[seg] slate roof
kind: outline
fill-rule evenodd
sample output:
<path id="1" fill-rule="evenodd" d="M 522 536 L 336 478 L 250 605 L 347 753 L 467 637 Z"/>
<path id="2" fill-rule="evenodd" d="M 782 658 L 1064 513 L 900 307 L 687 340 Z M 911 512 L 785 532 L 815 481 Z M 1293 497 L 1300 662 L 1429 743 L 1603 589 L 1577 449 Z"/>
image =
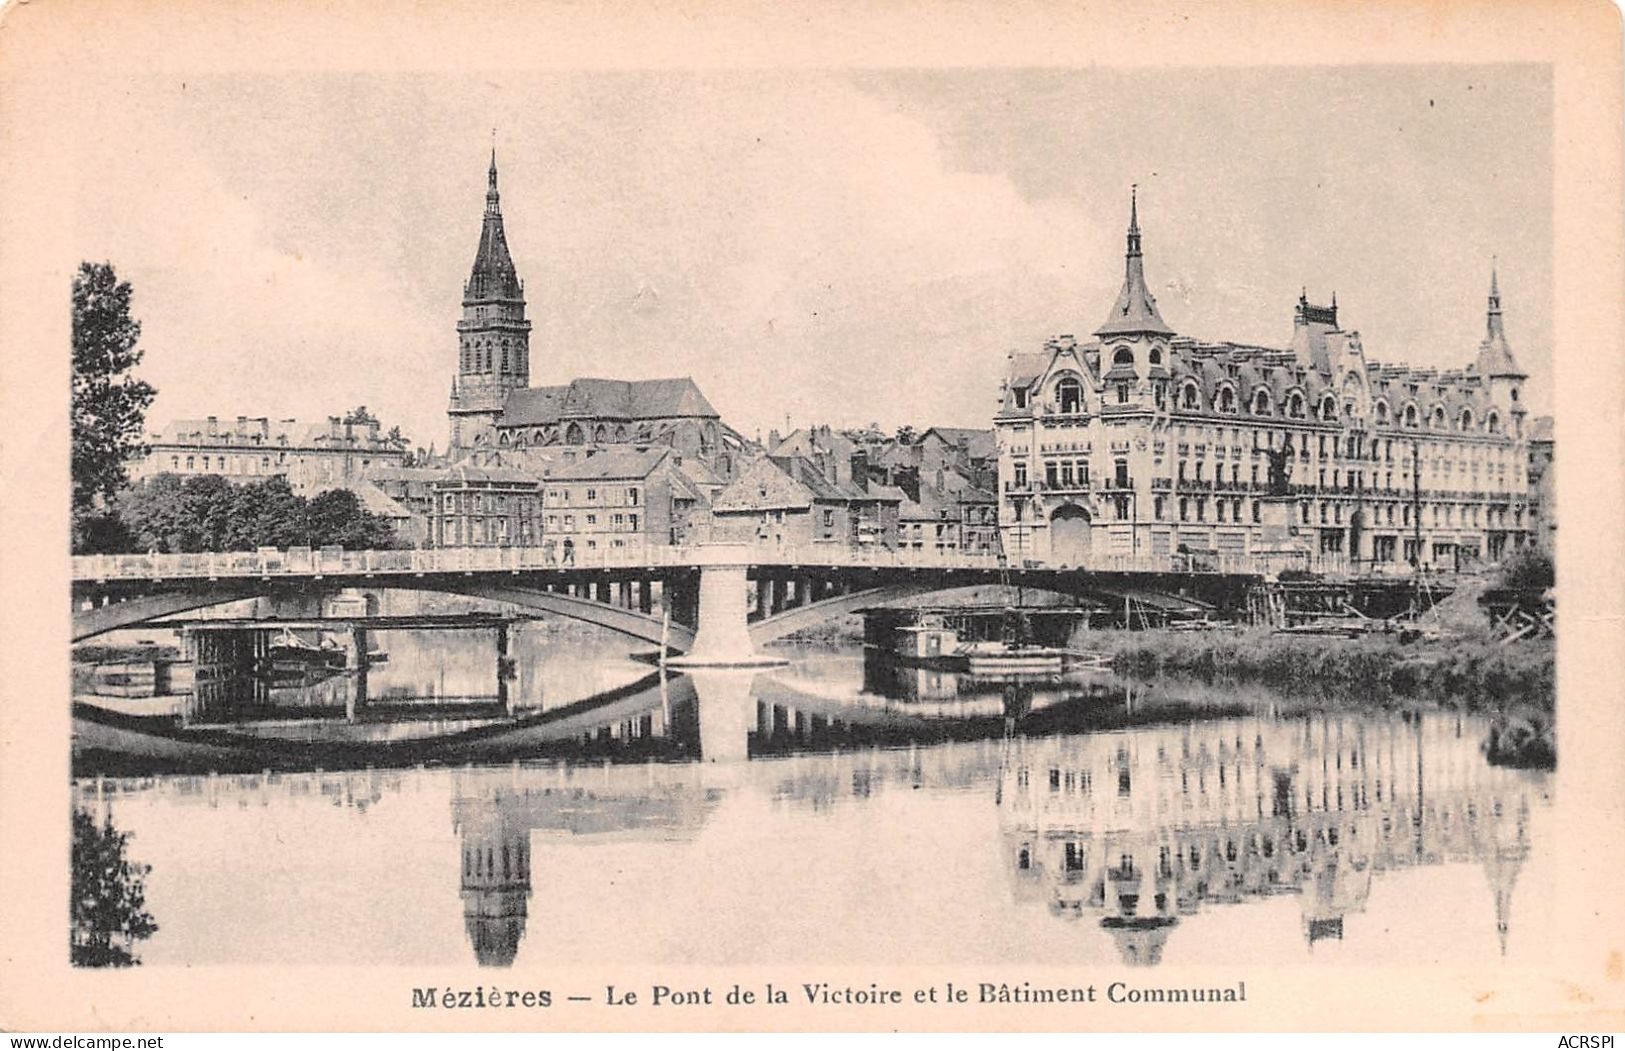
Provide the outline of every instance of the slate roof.
<path id="1" fill-rule="evenodd" d="M 974 459 L 992 459 L 997 457 L 997 448 L 994 432 L 990 429 L 943 427 L 932 427 L 925 434 L 935 433 L 951 446 L 960 449 L 962 440 L 967 455 Z"/>
<path id="2" fill-rule="evenodd" d="M 630 420 L 687 417 L 717 418 L 718 414 L 689 377 L 634 381 L 582 378 L 561 386 L 539 387 L 514 391 L 509 397 L 497 422 L 497 427 L 546 425 L 573 418 Z"/>
<path id="3" fill-rule="evenodd" d="M 553 481 L 636 480 L 646 479 L 671 453 L 669 449 L 660 448 L 640 451 L 617 449 L 604 451 L 575 462 L 561 465 L 549 473 L 548 478 Z"/>

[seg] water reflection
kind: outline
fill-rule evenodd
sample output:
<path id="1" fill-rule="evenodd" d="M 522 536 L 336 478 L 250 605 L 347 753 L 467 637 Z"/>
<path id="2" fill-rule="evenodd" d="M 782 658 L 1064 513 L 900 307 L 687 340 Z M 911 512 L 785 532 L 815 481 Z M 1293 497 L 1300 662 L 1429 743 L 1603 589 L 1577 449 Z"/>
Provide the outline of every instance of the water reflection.
<path id="1" fill-rule="evenodd" d="M 1481 866 L 1493 892 L 1495 927 L 1505 953 L 1513 888 L 1530 850 L 1531 780 L 1484 763 L 1462 717 L 1439 715 L 1381 718 L 1317 715 L 1294 721 L 1228 720 L 1215 724 L 1146 729 L 1123 735 L 1015 741 L 1000 776 L 1001 828 L 1019 899 L 1042 901 L 1057 916 L 1094 919 L 1113 939 L 1125 964 L 1156 964 L 1174 927 L 1206 906 L 1232 905 L 1277 895 L 1296 895 L 1306 943 L 1345 937 L 1348 919 L 1365 912 L 1374 876 L 1407 867 L 1469 861 Z"/>
<path id="2" fill-rule="evenodd" d="M 792 951 L 844 953 L 843 928 L 869 909 L 888 918 L 940 911 L 996 932 L 981 942 L 923 917 L 896 944 L 897 959 L 954 959 L 983 945 L 1036 964 L 1089 951 L 1077 925 L 1095 929 L 1117 962 L 1156 965 L 1189 925 L 1234 911 L 1293 928 L 1301 946 L 1386 937 L 1423 917 L 1445 915 L 1458 934 L 1435 950 L 1475 952 L 1471 930 L 1492 930 L 1506 952 L 1520 875 L 1532 853 L 1534 821 L 1546 804 L 1543 776 L 1489 767 L 1477 750 L 1477 721 L 1447 713 L 1222 717 L 1085 732 L 1026 735 L 1002 691 L 997 712 L 970 718 L 990 732 L 932 744 L 812 751 L 783 744 L 915 731 L 941 716 L 903 721 L 883 704 L 848 696 L 845 706 L 767 674 L 709 673 L 683 679 L 693 687 L 658 725 L 652 711 L 578 711 L 565 739 L 577 754 L 541 765 L 82 781 L 79 794 L 119 807 L 124 824 L 140 828 L 167 919 L 151 957 L 186 964 L 212 953 L 232 961 L 288 958 L 255 917 L 274 907 L 284 878 L 358 889 L 333 901 L 300 896 L 309 926 L 294 958 L 313 963 L 364 950 L 397 962 L 446 960 L 446 936 L 399 932 L 398 901 L 442 902 L 444 918 L 458 917 L 462 959 L 497 968 L 570 956 L 601 963 L 604 941 L 567 933 L 573 922 L 616 922 L 616 947 L 641 935 L 618 921 L 649 926 L 649 959 L 773 959 Z M 801 924 L 795 946 L 771 944 L 772 887 L 832 910 L 829 929 Z M 687 762 L 603 764 L 586 753 L 679 737 Z M 262 867 L 277 874 L 256 904 L 221 896 L 218 888 Z M 1422 869 L 1441 873 L 1424 891 L 1378 899 L 1377 884 Z M 1247 947 L 1212 935 L 1183 935 L 1192 951 L 1245 954 Z M 246 911 L 228 948 L 206 928 Z M 548 938 L 527 937 L 536 900 L 546 903 Z M 1021 690 L 1018 710 L 1042 690 Z"/>

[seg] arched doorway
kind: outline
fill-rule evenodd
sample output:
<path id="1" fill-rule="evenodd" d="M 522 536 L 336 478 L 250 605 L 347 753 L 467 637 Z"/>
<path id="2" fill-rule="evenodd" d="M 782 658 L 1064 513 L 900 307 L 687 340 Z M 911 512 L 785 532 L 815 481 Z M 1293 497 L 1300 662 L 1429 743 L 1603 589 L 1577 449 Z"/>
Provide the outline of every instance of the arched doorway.
<path id="1" fill-rule="evenodd" d="M 1082 565 L 1087 562 L 1091 544 L 1091 517 L 1085 509 L 1074 504 L 1065 504 L 1050 515 L 1050 541 L 1052 561 L 1065 565 Z"/>

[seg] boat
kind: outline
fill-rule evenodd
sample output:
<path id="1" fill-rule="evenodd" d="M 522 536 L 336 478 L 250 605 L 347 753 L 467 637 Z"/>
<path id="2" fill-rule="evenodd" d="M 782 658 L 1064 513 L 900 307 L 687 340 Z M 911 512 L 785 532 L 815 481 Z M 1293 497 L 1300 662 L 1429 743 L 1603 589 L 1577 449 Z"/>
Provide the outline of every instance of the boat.
<path id="1" fill-rule="evenodd" d="M 967 644 L 960 650 L 969 674 L 986 676 L 1057 675 L 1064 671 L 1066 654 L 1064 650 L 1034 645 L 1031 624 L 1023 604 L 1018 596 L 1018 605 L 1005 609 L 1000 640 Z"/>
<path id="2" fill-rule="evenodd" d="M 1064 670 L 1067 654 L 1064 650 L 1035 646 L 1010 645 L 1000 641 L 967 644 L 960 650 L 966 669 L 970 674 L 982 676 L 1049 675 L 1059 674 Z"/>
<path id="3" fill-rule="evenodd" d="M 927 615 L 917 623 L 897 626 L 893 632 L 891 653 L 900 663 L 927 668 L 958 669 L 965 667 L 958 633 L 939 616 Z"/>
<path id="4" fill-rule="evenodd" d="M 346 653 L 342 648 L 308 642 L 289 631 L 284 631 L 271 644 L 266 655 L 257 662 L 256 671 L 259 675 L 277 681 L 298 680 L 343 670 L 346 665 Z"/>

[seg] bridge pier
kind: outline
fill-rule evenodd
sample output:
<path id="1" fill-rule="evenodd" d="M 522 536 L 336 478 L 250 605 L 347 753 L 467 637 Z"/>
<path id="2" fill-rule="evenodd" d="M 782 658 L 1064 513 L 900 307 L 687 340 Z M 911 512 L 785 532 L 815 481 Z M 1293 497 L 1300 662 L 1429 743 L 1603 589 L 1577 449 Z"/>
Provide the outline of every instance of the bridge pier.
<path id="1" fill-rule="evenodd" d="M 695 643 L 687 654 L 668 660 L 670 665 L 682 667 L 731 666 L 742 667 L 787 664 L 785 659 L 758 654 L 751 642 L 747 617 L 748 586 L 745 563 L 736 564 L 708 564 L 701 568 L 699 578 Z"/>

